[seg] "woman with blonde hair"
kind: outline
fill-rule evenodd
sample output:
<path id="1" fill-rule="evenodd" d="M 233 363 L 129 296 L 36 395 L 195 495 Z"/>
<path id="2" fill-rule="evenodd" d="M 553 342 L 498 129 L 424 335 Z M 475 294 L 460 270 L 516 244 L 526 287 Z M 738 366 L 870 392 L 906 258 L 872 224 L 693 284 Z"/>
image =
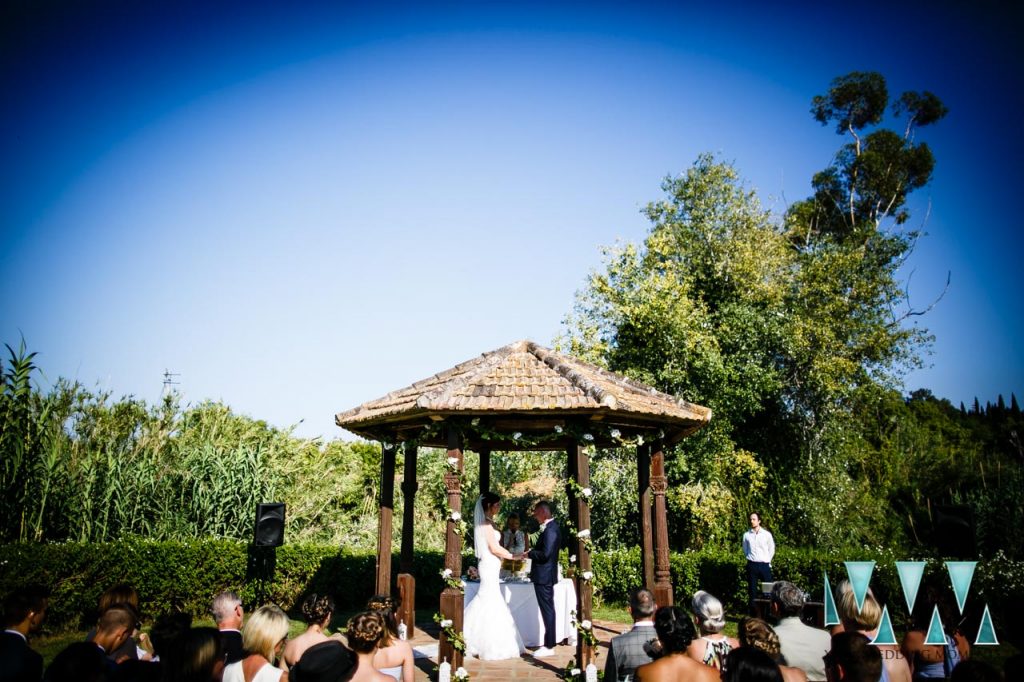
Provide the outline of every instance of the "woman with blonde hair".
<path id="1" fill-rule="evenodd" d="M 382 618 L 379 614 L 373 611 L 358 614 L 349 620 L 346 632 L 349 647 L 357 656 L 357 667 L 351 678 L 351 682 L 394 682 L 394 678 L 380 672 L 374 667 L 374 658 L 380 641 L 386 631 L 386 627 Z"/>
<path id="2" fill-rule="evenodd" d="M 374 665 L 376 669 L 400 682 L 414 682 L 414 656 L 411 646 L 399 637 L 398 612 L 400 601 L 388 595 L 374 595 L 367 604 L 367 609 L 380 615 L 385 625 L 385 629 L 374 657 Z"/>
<path id="3" fill-rule="evenodd" d="M 278 606 L 270 604 L 260 607 L 249 618 L 242 630 L 243 646 L 248 655 L 240 661 L 226 666 L 224 670 L 223 682 L 287 682 L 288 676 L 286 671 L 273 665 L 285 646 L 290 624 L 288 617 Z"/>
<path id="4" fill-rule="evenodd" d="M 858 609 L 853 587 L 849 580 L 843 579 L 836 587 L 836 605 L 841 624 L 831 631 L 833 635 L 843 632 L 859 632 L 867 637 L 869 641 L 874 640 L 877 636 L 882 617 L 883 611 L 870 588 L 867 589 L 862 606 Z M 883 666 L 881 682 L 911 682 L 911 670 L 898 645 L 876 645 L 882 656 Z"/>
<path id="5" fill-rule="evenodd" d="M 802 669 L 785 665 L 785 660 L 781 652 L 781 644 L 777 634 L 766 621 L 759 618 L 747 617 L 740 621 L 738 629 L 740 646 L 757 648 L 769 655 L 778 666 L 782 674 L 784 682 L 807 682 L 807 675 Z"/>
<path id="6" fill-rule="evenodd" d="M 705 591 L 699 590 L 694 595 L 692 601 L 692 609 L 700 636 L 692 641 L 687 649 L 687 655 L 697 661 L 721 671 L 725 658 L 732 649 L 739 646 L 739 641 L 722 634 L 725 623 L 724 607 L 717 598 Z"/>

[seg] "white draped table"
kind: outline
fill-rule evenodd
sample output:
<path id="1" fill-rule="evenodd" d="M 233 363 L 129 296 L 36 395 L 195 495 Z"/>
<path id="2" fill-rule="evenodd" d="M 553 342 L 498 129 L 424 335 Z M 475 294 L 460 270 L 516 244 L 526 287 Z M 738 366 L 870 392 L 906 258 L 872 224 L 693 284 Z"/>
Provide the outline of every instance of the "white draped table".
<path id="1" fill-rule="evenodd" d="M 543 624 L 533 585 L 529 582 L 502 582 L 501 591 L 509 607 L 524 643 L 528 647 L 540 647 L 543 643 Z M 576 610 L 577 601 L 573 581 L 564 577 L 554 587 L 556 626 L 555 640 L 559 643 L 567 639 L 572 646 L 576 644 L 576 631 L 572 624 L 571 613 Z M 479 590 L 479 582 L 464 582 L 465 588 L 464 605 L 468 606 Z"/>

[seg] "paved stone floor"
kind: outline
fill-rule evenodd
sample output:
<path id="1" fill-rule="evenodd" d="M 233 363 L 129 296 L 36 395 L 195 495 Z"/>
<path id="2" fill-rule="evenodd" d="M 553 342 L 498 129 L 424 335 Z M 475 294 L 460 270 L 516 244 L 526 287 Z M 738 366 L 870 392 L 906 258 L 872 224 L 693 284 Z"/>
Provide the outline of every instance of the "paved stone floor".
<path id="1" fill-rule="evenodd" d="M 575 655 L 575 646 L 563 645 L 555 648 L 556 656 L 537 660 L 528 654 L 516 659 L 501 661 L 483 661 L 473 658 L 466 658 L 464 665 L 473 680 L 498 680 L 521 679 L 552 680 L 559 679 L 562 671 L 566 665 Z M 599 641 L 597 664 L 599 669 L 603 669 L 609 640 L 614 636 L 627 630 L 630 626 L 624 624 L 605 621 L 594 621 L 594 631 Z M 432 646 L 436 647 L 438 630 L 432 622 L 417 625 L 415 635 L 410 642 L 414 648 L 428 649 Z M 423 681 L 435 679 L 434 667 L 438 664 L 434 658 L 417 658 L 416 681 Z"/>

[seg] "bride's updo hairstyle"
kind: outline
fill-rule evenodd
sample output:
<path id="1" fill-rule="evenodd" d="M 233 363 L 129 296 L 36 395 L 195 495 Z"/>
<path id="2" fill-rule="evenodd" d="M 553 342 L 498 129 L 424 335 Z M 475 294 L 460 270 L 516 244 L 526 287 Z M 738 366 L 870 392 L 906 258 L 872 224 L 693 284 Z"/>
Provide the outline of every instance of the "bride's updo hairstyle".
<path id="1" fill-rule="evenodd" d="M 387 595 L 382 594 L 371 597 L 367 604 L 367 609 L 380 615 L 384 623 L 386 630 L 381 639 L 379 646 L 383 648 L 390 646 L 393 640 L 399 638 L 397 613 L 401 604 L 400 599 Z"/>
<path id="2" fill-rule="evenodd" d="M 490 508 L 501 500 L 500 496 L 491 491 L 489 491 L 481 495 L 481 503 L 485 514 Z"/>
<path id="3" fill-rule="evenodd" d="M 386 630 L 383 620 L 379 614 L 373 611 L 369 611 L 355 615 L 349 620 L 346 633 L 350 648 L 357 653 L 362 654 L 370 653 L 377 649 L 380 641 Z"/>
<path id="4" fill-rule="evenodd" d="M 685 653 L 690 643 L 696 638 L 696 634 L 693 623 L 690 618 L 681 608 L 674 606 L 663 606 L 656 611 L 654 621 L 655 629 L 662 646 L 663 655 L 679 653 Z"/>

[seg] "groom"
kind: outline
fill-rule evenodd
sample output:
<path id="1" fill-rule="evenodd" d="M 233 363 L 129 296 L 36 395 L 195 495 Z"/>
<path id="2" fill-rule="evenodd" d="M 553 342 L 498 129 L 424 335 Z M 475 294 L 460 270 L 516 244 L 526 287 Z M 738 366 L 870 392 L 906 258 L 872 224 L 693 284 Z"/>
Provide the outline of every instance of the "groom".
<path id="1" fill-rule="evenodd" d="M 540 524 L 540 536 L 533 549 L 524 555 L 532 559 L 531 576 L 544 627 L 543 646 L 534 651 L 533 656 L 539 658 L 553 656 L 556 640 L 554 594 L 554 586 L 558 580 L 558 558 L 561 545 L 561 536 L 558 524 L 552 517 L 550 502 L 542 501 L 536 504 L 532 514 Z"/>

